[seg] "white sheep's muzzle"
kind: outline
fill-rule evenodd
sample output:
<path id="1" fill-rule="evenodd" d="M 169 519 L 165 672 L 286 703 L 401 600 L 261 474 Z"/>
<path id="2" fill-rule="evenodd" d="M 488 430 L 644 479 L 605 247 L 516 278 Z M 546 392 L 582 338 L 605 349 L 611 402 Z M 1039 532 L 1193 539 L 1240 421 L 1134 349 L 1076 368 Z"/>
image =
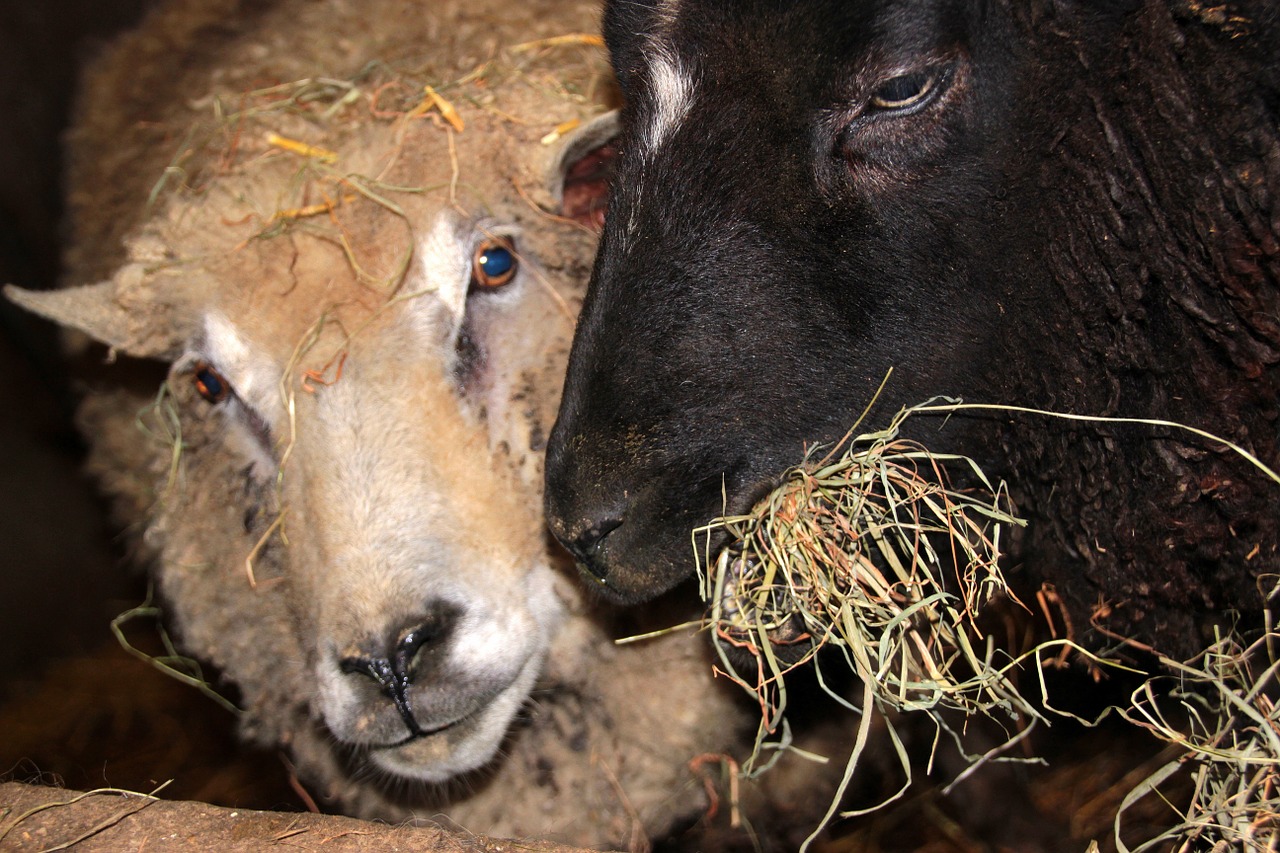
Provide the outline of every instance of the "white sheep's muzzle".
<path id="1" fill-rule="evenodd" d="M 442 783 L 453 777 L 482 767 L 495 755 L 506 736 L 511 722 L 522 706 L 542 666 L 542 657 L 529 659 L 516 677 L 502 692 L 490 698 L 473 712 L 437 730 L 409 737 L 399 744 L 367 748 L 368 759 L 380 768 L 394 775 L 431 783 Z"/>
<path id="2" fill-rule="evenodd" d="M 562 608 L 552 589 L 554 577 L 549 566 L 537 564 L 513 589 L 497 586 L 487 590 L 455 580 L 428 582 L 433 567 L 420 566 L 420 590 L 431 590 L 426 606 L 406 607 L 408 596 L 397 594 L 379 604 L 366 597 L 346 599 L 354 611 L 368 607 L 365 619 L 337 620 L 339 627 L 322 631 L 315 640 L 320 649 L 315 666 L 317 716 L 348 751 L 392 775 L 432 783 L 479 768 L 495 755 L 542 669 L 550 641 L 562 617 Z M 347 633 L 344 623 L 357 632 L 356 639 L 338 640 L 335 634 Z M 482 582 L 488 573 L 470 566 Z M 390 586 L 378 583 L 375 588 L 385 593 Z"/>

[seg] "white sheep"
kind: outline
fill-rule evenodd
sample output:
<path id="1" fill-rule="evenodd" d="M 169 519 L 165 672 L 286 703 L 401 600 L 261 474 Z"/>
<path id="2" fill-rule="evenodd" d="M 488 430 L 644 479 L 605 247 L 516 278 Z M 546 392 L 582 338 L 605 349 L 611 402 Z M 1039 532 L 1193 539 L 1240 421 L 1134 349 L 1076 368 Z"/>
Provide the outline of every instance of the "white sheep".
<path id="1" fill-rule="evenodd" d="M 550 548 L 541 517 L 541 449 L 557 404 L 573 321 L 587 277 L 595 236 L 572 219 L 593 221 L 601 96 L 608 90 L 600 51 L 586 39 L 539 40 L 596 30 L 595 5 L 568 0 L 411 4 L 398 0 L 179 0 L 162 5 L 92 66 L 71 137 L 69 288 L 44 294 L 9 289 L 11 298 L 128 356 L 170 364 L 162 391 L 129 387 L 126 370 L 86 396 L 79 418 L 91 445 L 90 466 L 139 537 L 184 649 L 217 667 L 239 690 L 243 734 L 262 745 L 286 744 L 302 777 L 325 802 L 357 815 L 440 820 L 492 835 L 546 837 L 577 844 L 635 847 L 697 818 L 708 802 L 688 760 L 744 745 L 752 716 L 735 689 L 712 680 L 705 639 L 682 632 L 624 649 Z M 574 141 L 555 140 L 576 120 L 589 129 Z"/>

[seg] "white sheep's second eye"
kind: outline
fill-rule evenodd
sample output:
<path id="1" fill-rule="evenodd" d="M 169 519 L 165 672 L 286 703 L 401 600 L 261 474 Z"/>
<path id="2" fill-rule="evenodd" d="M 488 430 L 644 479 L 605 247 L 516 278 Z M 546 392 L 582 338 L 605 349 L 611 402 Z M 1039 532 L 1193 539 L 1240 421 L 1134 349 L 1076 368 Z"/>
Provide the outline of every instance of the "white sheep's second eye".
<path id="1" fill-rule="evenodd" d="M 505 238 L 496 238 L 485 241 L 477 248 L 473 256 L 472 266 L 471 287 L 475 289 L 493 290 L 508 284 L 514 277 L 518 269 L 518 260 L 511 241 Z"/>
<path id="2" fill-rule="evenodd" d="M 875 110 L 888 113 L 909 111 L 921 106 L 933 97 L 941 87 L 945 74 L 942 69 L 932 68 L 894 77 L 881 84 L 872 94 L 868 104 Z"/>
<path id="3" fill-rule="evenodd" d="M 211 404 L 221 403 L 231 395 L 232 389 L 230 384 L 223 375 L 206 362 L 201 361 L 196 363 L 192 375 L 193 384 L 201 397 Z"/>

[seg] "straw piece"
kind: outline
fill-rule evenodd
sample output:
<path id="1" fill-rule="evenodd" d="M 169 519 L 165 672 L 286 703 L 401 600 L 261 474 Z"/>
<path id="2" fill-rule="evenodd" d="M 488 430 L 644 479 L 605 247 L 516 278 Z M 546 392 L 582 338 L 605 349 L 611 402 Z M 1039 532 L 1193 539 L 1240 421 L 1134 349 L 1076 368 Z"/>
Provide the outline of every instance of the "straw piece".
<path id="1" fill-rule="evenodd" d="M 552 145 L 566 134 L 575 129 L 581 124 L 580 119 L 573 118 L 558 125 L 551 131 L 540 139 L 540 144 L 544 145 Z"/>
<path id="2" fill-rule="evenodd" d="M 433 107 L 438 110 L 443 118 L 459 133 L 463 132 L 465 125 L 462 118 L 452 104 L 438 93 L 431 85 L 425 85 L 424 90 L 426 98 L 425 104 L 429 104 L 423 112 Z"/>
<path id="3" fill-rule="evenodd" d="M 265 137 L 267 143 L 273 146 L 300 156 L 321 161 L 327 163 L 333 163 L 339 158 L 336 152 L 293 139 L 282 136 L 274 132 L 268 132 Z"/>
<path id="4" fill-rule="evenodd" d="M 516 45 L 511 48 L 512 53 L 520 53 L 545 48 L 572 46 L 605 47 L 604 38 L 597 34 L 590 34 L 576 33 L 542 39 L 523 43 Z"/>

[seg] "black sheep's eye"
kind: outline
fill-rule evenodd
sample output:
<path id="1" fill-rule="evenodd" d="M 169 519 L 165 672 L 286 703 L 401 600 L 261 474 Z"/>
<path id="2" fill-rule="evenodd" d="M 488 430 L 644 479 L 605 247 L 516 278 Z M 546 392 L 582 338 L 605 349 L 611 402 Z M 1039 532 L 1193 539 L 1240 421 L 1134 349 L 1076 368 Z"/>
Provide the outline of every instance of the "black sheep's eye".
<path id="1" fill-rule="evenodd" d="M 938 69 L 929 69 L 892 78 L 879 86 L 872 94 L 869 103 L 876 110 L 890 112 L 907 111 L 920 106 L 927 102 L 941 86 L 942 74 Z"/>
<path id="2" fill-rule="evenodd" d="M 202 398 L 212 404 L 220 403 L 230 396 L 231 386 L 223 376 L 206 362 L 197 362 L 193 374 L 193 381 L 196 389 Z"/>
<path id="3" fill-rule="evenodd" d="M 509 283 L 514 277 L 518 268 L 518 261 L 510 240 L 498 238 L 486 241 L 477 248 L 473 256 L 471 284 L 473 288 L 486 289 L 496 289 Z"/>

